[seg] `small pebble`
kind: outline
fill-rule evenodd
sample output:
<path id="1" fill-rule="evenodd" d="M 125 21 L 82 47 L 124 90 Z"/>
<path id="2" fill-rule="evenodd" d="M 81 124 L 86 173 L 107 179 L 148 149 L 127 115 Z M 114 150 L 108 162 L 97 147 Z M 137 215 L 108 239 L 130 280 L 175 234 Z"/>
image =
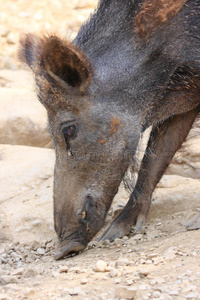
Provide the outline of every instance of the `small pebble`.
<path id="1" fill-rule="evenodd" d="M 136 239 L 135 241 L 132 237 L 132 239 L 128 240 L 128 244 L 132 246 L 136 245 L 137 241 L 136 243 Z M 132 250 L 129 252 L 134 252 Z"/>
<path id="2" fill-rule="evenodd" d="M 141 240 L 143 238 L 143 234 L 137 234 L 133 237 L 132 238 L 132 239 L 137 240 Z"/>
<path id="3" fill-rule="evenodd" d="M 146 260 L 144 259 L 140 259 L 139 263 L 142 264 L 146 264 Z"/>
<path id="4" fill-rule="evenodd" d="M 22 275 L 24 272 L 24 268 L 22 267 L 17 269 L 16 269 L 13 271 L 12 271 L 11 275 L 13 276 Z"/>
<path id="5" fill-rule="evenodd" d="M 114 284 L 120 284 L 121 282 L 121 278 L 116 278 L 114 282 L 116 283 Z"/>
<path id="6" fill-rule="evenodd" d="M 7 43 L 11 45 L 13 45 L 17 43 L 18 42 L 18 38 L 17 37 L 14 33 L 10 32 L 7 36 Z"/>
<path id="7" fill-rule="evenodd" d="M 157 257 L 152 259 L 155 266 L 156 265 L 157 265 L 164 262 L 164 258 L 162 257 Z"/>
<path id="8" fill-rule="evenodd" d="M 146 264 L 152 264 L 152 260 L 148 259 L 147 261 L 146 259 Z"/>
<path id="9" fill-rule="evenodd" d="M 150 259 L 155 258 L 159 256 L 157 253 L 151 253 L 147 255 L 147 259 Z"/>
<path id="10" fill-rule="evenodd" d="M 69 269 L 69 267 L 67 266 L 61 266 L 59 270 L 60 273 L 67 273 Z"/>
<path id="11" fill-rule="evenodd" d="M 83 284 L 83 285 L 88 283 L 88 279 L 86 278 L 82 278 L 81 280 L 81 284 Z"/>
<path id="12" fill-rule="evenodd" d="M 145 269 L 142 269 L 138 270 L 139 277 L 140 276 L 145 276 L 149 275 L 150 271 L 149 273 L 149 270 Z"/>
<path id="13" fill-rule="evenodd" d="M 110 277 L 113 278 L 118 276 L 118 270 L 116 268 L 112 268 L 110 271 Z"/>
<path id="14" fill-rule="evenodd" d="M 117 238 L 114 240 L 114 245 L 119 246 L 123 245 L 124 241 L 124 240 Z"/>
<path id="15" fill-rule="evenodd" d="M 97 262 L 94 270 L 97 272 L 106 272 L 107 268 L 107 263 L 106 262 L 102 260 L 98 260 Z"/>
<path id="16" fill-rule="evenodd" d="M 110 244 L 111 244 L 109 240 L 104 240 L 102 244 L 106 246 L 110 246 Z"/>
<path id="17" fill-rule="evenodd" d="M 179 291 L 175 290 L 172 291 L 171 292 L 170 290 L 169 295 L 174 296 L 178 296 L 179 295 Z"/>
<path id="18" fill-rule="evenodd" d="M 160 284 L 158 285 L 165 283 L 166 282 L 164 278 L 160 277 L 157 277 L 156 280 L 157 284 Z"/>
<path id="19" fill-rule="evenodd" d="M 0 36 L 3 37 L 7 37 L 10 32 L 10 29 L 8 27 L 4 27 L 0 29 Z"/>
<path id="20" fill-rule="evenodd" d="M 45 254 L 45 250 L 42 248 L 38 248 L 37 251 L 38 254 L 43 255 Z"/>
<path id="21" fill-rule="evenodd" d="M 125 281 L 126 285 L 131 286 L 132 285 L 134 281 L 132 279 L 128 279 Z"/>
<path id="22" fill-rule="evenodd" d="M 153 287 L 156 283 L 156 280 L 152 279 L 150 282 L 150 283 Z"/>
<path id="23" fill-rule="evenodd" d="M 24 276 L 25 278 L 34 277 L 38 275 L 37 271 L 34 269 L 31 268 L 29 269 L 24 272 Z"/>
<path id="24" fill-rule="evenodd" d="M 117 262 L 117 266 L 126 266 L 130 265 L 130 261 L 126 258 L 119 258 Z"/>
<path id="25" fill-rule="evenodd" d="M 153 297 L 156 298 L 160 298 L 161 293 L 158 291 L 154 291 L 152 294 Z"/>
<path id="26" fill-rule="evenodd" d="M 139 286 L 139 290 L 143 290 L 141 291 L 148 290 L 150 288 L 149 285 L 146 285 L 144 284 Z"/>

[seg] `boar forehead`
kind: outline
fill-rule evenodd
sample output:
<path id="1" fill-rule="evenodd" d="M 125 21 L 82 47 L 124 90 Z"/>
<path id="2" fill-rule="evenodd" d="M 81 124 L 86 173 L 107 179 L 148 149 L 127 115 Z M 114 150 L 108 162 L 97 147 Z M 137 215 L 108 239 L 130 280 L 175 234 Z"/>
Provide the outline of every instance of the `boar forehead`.
<path id="1" fill-rule="evenodd" d="M 116 104 L 109 104 L 97 103 L 99 104 L 89 105 L 83 112 L 82 110 L 79 114 L 75 114 L 66 110 L 60 109 L 53 115 L 49 114 L 49 127 L 52 135 L 55 140 L 58 141 L 62 138 L 61 128 L 61 124 L 75 124 L 77 127 L 77 137 L 70 143 L 75 146 L 73 147 L 77 147 L 80 142 L 79 149 L 85 146 L 89 147 L 90 146 L 98 151 L 99 144 L 118 144 L 122 141 L 126 142 L 130 139 L 131 143 L 133 142 L 134 136 L 139 134 L 140 130 L 140 120 L 138 116 L 130 115 L 121 110 Z M 100 147 L 100 151 L 104 151 L 106 145 Z M 64 142 L 62 146 L 65 146 Z"/>

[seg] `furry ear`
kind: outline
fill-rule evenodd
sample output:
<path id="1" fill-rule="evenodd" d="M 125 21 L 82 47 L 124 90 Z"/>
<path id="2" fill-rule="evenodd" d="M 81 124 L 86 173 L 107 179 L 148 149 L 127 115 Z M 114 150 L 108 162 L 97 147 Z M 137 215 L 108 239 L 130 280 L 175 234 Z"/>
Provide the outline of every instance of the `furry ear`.
<path id="1" fill-rule="evenodd" d="M 31 68 L 34 73 L 36 73 L 37 69 L 38 62 L 41 61 L 42 41 L 42 39 L 33 34 L 24 34 L 26 35 L 22 35 L 20 39 L 20 46 L 18 55 L 20 60 L 25 63 Z"/>
<path id="2" fill-rule="evenodd" d="M 76 48 L 70 44 L 67 44 L 67 42 L 60 39 L 57 37 L 53 36 L 48 38 L 47 39 L 45 45 L 43 49 L 43 58 L 45 67 L 47 71 L 54 79 L 63 81 L 64 83 L 73 88 L 75 88 L 83 92 L 88 88 L 90 83 L 91 77 L 91 67 L 89 62 L 85 56 Z"/>
<path id="3" fill-rule="evenodd" d="M 40 38 L 32 34 L 27 34 L 22 38 L 20 42 L 21 46 L 20 54 L 19 54 L 21 61 L 25 62 L 32 69 L 35 74 L 42 68 L 53 78 L 60 84 L 66 87 L 74 88 L 82 93 L 86 91 L 90 84 L 91 78 L 91 66 L 88 59 L 76 47 L 65 41 L 60 39 L 55 36 Z"/>

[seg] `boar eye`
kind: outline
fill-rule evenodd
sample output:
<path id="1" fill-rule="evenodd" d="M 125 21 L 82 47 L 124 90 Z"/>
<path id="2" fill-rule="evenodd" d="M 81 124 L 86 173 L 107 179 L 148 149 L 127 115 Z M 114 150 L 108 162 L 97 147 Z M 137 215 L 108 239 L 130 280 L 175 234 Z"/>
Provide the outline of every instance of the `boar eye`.
<path id="1" fill-rule="evenodd" d="M 67 142 L 70 138 L 71 139 L 75 138 L 76 129 L 75 125 L 65 126 L 67 125 L 63 126 L 62 127 L 62 132 L 65 139 Z"/>
<path id="2" fill-rule="evenodd" d="M 68 125 L 64 124 L 61 126 L 61 130 L 65 140 L 66 145 L 66 149 L 68 157 L 72 157 L 73 156 L 70 146 L 70 142 L 69 144 L 70 139 L 74 139 L 76 137 L 77 129 L 76 131 L 76 126 L 74 125 L 66 126 Z"/>

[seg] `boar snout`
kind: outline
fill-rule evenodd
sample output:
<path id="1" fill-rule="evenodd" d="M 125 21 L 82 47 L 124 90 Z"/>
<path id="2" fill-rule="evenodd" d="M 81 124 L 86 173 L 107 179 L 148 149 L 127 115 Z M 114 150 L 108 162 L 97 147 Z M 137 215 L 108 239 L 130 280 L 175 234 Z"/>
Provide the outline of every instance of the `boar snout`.
<path id="1" fill-rule="evenodd" d="M 99 198 L 99 193 L 93 191 L 93 193 L 91 192 L 83 193 L 82 197 L 78 198 L 77 202 L 73 201 L 67 201 L 64 206 L 57 207 L 58 205 L 54 206 L 54 212 L 55 230 L 57 234 L 58 238 L 58 250 L 54 257 L 57 260 L 66 256 L 70 254 L 77 253 L 85 249 L 87 245 L 102 227 L 103 227 L 107 209 L 102 202 L 102 198 Z"/>

